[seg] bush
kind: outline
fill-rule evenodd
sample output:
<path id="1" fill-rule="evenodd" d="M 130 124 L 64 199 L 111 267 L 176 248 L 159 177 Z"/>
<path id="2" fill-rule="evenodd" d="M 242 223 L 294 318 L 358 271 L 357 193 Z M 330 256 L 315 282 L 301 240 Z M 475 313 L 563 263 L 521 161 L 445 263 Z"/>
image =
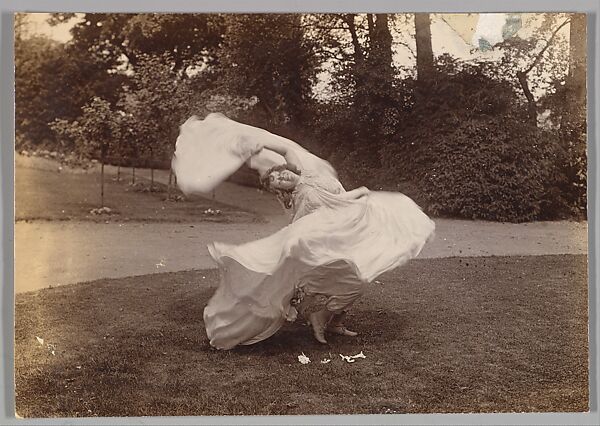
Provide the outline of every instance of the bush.
<path id="1" fill-rule="evenodd" d="M 520 222 L 538 219 L 544 216 L 553 216 L 543 209 L 548 207 L 547 196 L 551 190 L 550 184 L 557 142 L 556 137 L 549 134 L 543 134 L 530 125 L 514 121 L 489 119 L 463 122 L 442 138 L 422 141 L 413 152 L 414 163 L 407 167 L 421 185 L 428 212 L 434 215 L 500 221 Z M 395 156 L 388 147 L 388 163 L 403 153 L 397 152 Z"/>
<path id="2" fill-rule="evenodd" d="M 372 183 L 379 182 L 385 186 L 418 188 L 417 200 L 422 200 L 426 211 L 434 215 L 498 221 L 521 222 L 542 219 L 553 219 L 566 216 L 564 190 L 557 187 L 557 182 L 565 180 L 560 175 L 564 155 L 557 132 L 539 129 L 527 120 L 527 115 L 509 85 L 489 78 L 478 70 L 468 69 L 427 88 L 425 93 L 416 94 L 420 100 L 407 118 L 407 125 L 392 143 L 384 144 L 379 150 L 383 169 L 372 178 Z"/>

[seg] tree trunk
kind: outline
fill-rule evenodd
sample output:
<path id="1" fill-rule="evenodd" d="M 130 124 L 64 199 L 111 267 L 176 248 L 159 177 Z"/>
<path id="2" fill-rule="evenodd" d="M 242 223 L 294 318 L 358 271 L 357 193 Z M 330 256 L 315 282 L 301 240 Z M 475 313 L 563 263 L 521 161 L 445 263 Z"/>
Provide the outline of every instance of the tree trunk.
<path id="1" fill-rule="evenodd" d="M 390 93 L 392 89 L 392 85 L 394 73 L 392 66 L 393 61 L 392 56 L 392 37 L 389 28 L 387 14 L 376 14 L 376 19 L 372 27 L 372 33 L 370 34 L 371 44 L 371 49 L 369 57 L 370 68 L 376 71 L 377 77 L 384 92 Z"/>
<path id="2" fill-rule="evenodd" d="M 586 103 L 586 70 L 587 46 L 586 15 L 582 13 L 578 13 L 571 16 L 570 28 L 569 69 L 567 81 L 568 97 L 567 101 L 570 107 L 577 107 Z"/>
<path id="3" fill-rule="evenodd" d="M 517 77 L 521 86 L 528 103 L 527 105 L 528 115 L 529 121 L 535 126 L 537 126 L 537 104 L 535 99 L 529 88 L 527 78 L 527 73 L 520 71 L 517 72 Z"/>
<path id="4" fill-rule="evenodd" d="M 135 166 L 133 166 L 132 169 L 132 185 L 136 184 L 135 183 Z"/>
<path id="5" fill-rule="evenodd" d="M 170 200 L 171 198 L 171 189 L 173 177 L 173 171 L 171 167 L 169 174 L 168 184 L 167 191 L 167 200 Z"/>
<path id="6" fill-rule="evenodd" d="M 348 27 L 351 37 L 352 43 L 354 50 L 353 54 L 356 66 L 362 66 L 365 56 L 359 40 L 354 21 L 355 15 L 353 14 L 348 14 L 344 16 L 344 20 Z"/>
<path id="7" fill-rule="evenodd" d="M 587 59 L 587 42 L 586 15 L 582 13 L 570 14 L 570 25 L 569 68 L 565 86 L 565 103 L 560 126 L 563 145 L 568 154 L 568 166 L 565 171 L 570 182 L 574 185 L 569 192 L 572 205 L 585 217 L 587 213 L 587 206 L 588 202 L 587 193 L 588 184 L 587 173 L 588 160 L 587 153 L 587 112 L 586 108 L 587 100 L 586 85 L 587 71 L 586 67 Z"/>
<path id="8" fill-rule="evenodd" d="M 531 123 L 537 127 L 537 103 L 532 93 L 529 88 L 528 83 L 527 76 L 540 62 L 544 54 L 552 44 L 557 34 L 560 30 L 562 28 L 570 22 L 570 19 L 566 19 L 557 27 L 553 30 L 551 36 L 546 42 L 545 46 L 537 53 L 529 67 L 516 73 L 517 77 L 528 103 L 528 116 Z"/>
<path id="9" fill-rule="evenodd" d="M 120 181 L 121 167 L 122 166 L 118 165 L 117 174 L 117 179 L 118 183 Z"/>
<path id="10" fill-rule="evenodd" d="M 416 50 L 417 76 L 419 82 L 422 83 L 428 82 L 433 79 L 434 71 L 434 62 L 431 37 L 430 22 L 430 15 L 427 13 L 415 13 L 414 19 L 415 29 Z"/>
<path id="11" fill-rule="evenodd" d="M 367 14 L 368 26 L 368 33 L 370 37 L 373 34 L 374 30 L 374 23 L 373 14 Z M 369 40 L 370 42 L 372 41 L 370 40 Z"/>
<path id="12" fill-rule="evenodd" d="M 101 161 L 101 207 L 104 207 L 104 156 L 102 156 Z"/>
<path id="13" fill-rule="evenodd" d="M 155 188 L 154 187 L 154 167 L 152 163 L 151 168 L 151 189 Z"/>

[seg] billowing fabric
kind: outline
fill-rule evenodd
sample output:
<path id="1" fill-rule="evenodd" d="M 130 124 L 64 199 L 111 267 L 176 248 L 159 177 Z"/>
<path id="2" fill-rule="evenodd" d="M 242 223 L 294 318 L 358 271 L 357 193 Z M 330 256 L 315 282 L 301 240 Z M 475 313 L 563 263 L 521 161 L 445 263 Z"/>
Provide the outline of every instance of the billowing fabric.
<path id="1" fill-rule="evenodd" d="M 211 346 L 221 349 L 230 349 L 240 344 L 247 345 L 261 341 L 271 336 L 288 320 L 294 319 L 296 314 L 291 302 L 295 294 L 326 295 L 326 308 L 333 312 L 340 312 L 348 308 L 364 290 L 364 286 L 381 274 L 396 267 L 417 256 L 434 231 L 434 224 L 411 199 L 400 193 L 376 192 L 357 200 L 344 200 L 340 196 L 344 191 L 340 183 L 331 177 L 305 173 L 293 193 L 294 218 L 292 223 L 269 237 L 239 245 L 215 243 L 209 246 L 210 254 L 219 266 L 221 277 L 220 285 L 204 310 L 204 321 Z"/>
<path id="2" fill-rule="evenodd" d="M 284 157 L 273 151 L 262 148 L 268 140 L 276 140 L 295 153 L 299 163 L 295 165 L 302 169 L 311 170 L 325 176 L 336 177 L 336 172 L 328 162 L 314 155 L 293 141 L 271 133 L 263 129 L 236 122 L 219 113 L 214 113 L 201 120 L 194 116 L 189 119 L 181 126 L 171 166 L 177 177 L 178 186 L 186 194 L 198 192 L 203 193 L 209 192 L 239 169 L 245 163 L 262 174 L 272 166 L 286 163 Z"/>

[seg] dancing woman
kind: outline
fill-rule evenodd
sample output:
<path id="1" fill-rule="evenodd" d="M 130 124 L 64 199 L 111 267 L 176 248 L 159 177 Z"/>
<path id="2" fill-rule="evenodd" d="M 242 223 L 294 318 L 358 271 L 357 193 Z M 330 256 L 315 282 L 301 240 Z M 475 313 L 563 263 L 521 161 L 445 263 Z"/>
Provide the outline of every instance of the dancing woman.
<path id="1" fill-rule="evenodd" d="M 285 207 L 293 209 L 292 223 L 274 234 L 265 238 L 239 245 L 232 245 L 215 242 L 209 246 L 209 252 L 219 267 L 221 275 L 220 285 L 204 310 L 204 321 L 211 346 L 221 349 L 230 349 L 239 344 L 252 344 L 270 337 L 287 321 L 294 321 L 299 313 L 311 324 L 314 336 L 320 343 L 326 343 L 325 333 L 329 332 L 349 336 L 357 335 L 344 326 L 343 321 L 346 312 L 364 292 L 365 286 L 382 273 L 399 266 L 417 255 L 434 232 L 434 224 L 412 200 L 400 193 L 372 192 L 363 187 L 346 192 L 330 165 L 293 142 L 260 129 L 234 122 L 221 115 L 211 114 L 204 120 L 189 120 L 182 127 L 173 164 L 180 186 L 185 191 L 204 191 L 223 180 L 244 162 L 259 171 L 262 185 L 277 196 Z"/>

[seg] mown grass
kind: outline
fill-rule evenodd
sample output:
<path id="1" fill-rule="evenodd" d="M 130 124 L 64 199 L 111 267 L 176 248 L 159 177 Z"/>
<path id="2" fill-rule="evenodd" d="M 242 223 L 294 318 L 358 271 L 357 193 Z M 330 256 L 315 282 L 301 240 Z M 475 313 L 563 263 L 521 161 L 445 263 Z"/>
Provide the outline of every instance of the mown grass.
<path id="1" fill-rule="evenodd" d="M 155 182 L 153 191 L 149 191 L 150 181 L 138 178 L 135 186 L 131 186 L 129 176 L 117 182 L 112 175 L 105 175 L 105 190 L 104 205 L 112 209 L 112 214 L 94 215 L 91 210 L 101 207 L 100 188 L 100 173 L 96 171 L 85 173 L 59 172 L 57 168 L 44 168 L 24 167 L 17 164 L 15 172 L 15 220 L 81 220 L 102 222 L 108 221 L 179 222 L 197 222 L 201 221 L 224 222 L 248 222 L 262 220 L 254 214 L 199 196 L 190 196 L 183 200 L 173 201 L 176 196 L 182 196 L 180 191 L 173 189 L 171 199 L 167 200 L 167 187 Z M 219 214 L 212 214 L 207 209 L 220 210 Z"/>
<path id="2" fill-rule="evenodd" d="M 258 344 L 227 351 L 212 350 L 208 345 L 202 321 L 202 311 L 218 282 L 216 270 L 179 272 L 98 281 L 22 294 L 16 296 L 16 409 L 23 417 L 92 416 L 325 414 L 588 411 L 587 256 L 561 256 L 464 258 L 411 261 L 407 266 L 382 276 L 379 284 L 373 284 L 348 318 L 348 326 L 362 333 L 356 338 L 330 336 L 328 346 L 319 345 L 302 322 L 287 325 L 271 338 Z M 362 351 L 367 357 L 348 365 L 338 354 L 353 355 Z M 296 357 L 304 352 L 313 362 L 302 366 Z M 333 359 L 328 365 L 319 363 L 324 357 Z M 43 346 L 35 337 L 44 338 Z"/>

